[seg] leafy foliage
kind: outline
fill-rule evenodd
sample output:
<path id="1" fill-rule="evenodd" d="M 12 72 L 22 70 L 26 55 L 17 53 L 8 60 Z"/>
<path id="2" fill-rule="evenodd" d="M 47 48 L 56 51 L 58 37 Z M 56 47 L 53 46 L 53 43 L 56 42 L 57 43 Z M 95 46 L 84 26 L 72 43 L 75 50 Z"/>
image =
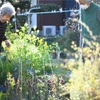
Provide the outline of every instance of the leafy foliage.
<path id="1" fill-rule="evenodd" d="M 5 56 L 1 59 L 0 65 L 1 76 L 0 77 L 2 77 L 5 81 L 5 79 L 7 72 L 11 71 L 11 68 L 13 71 L 15 67 L 20 68 L 22 66 L 23 66 L 23 70 L 28 69 L 26 68 L 30 67 L 34 68 L 40 71 L 38 72 L 41 73 L 42 67 L 47 63 L 52 62 L 52 58 L 50 54 L 49 54 L 51 47 L 47 45 L 47 43 L 42 40 L 44 39 L 41 39 L 34 35 L 35 33 L 36 35 L 36 31 L 32 32 L 31 34 L 27 34 L 27 26 L 23 27 L 21 27 L 21 31 L 17 30 L 16 33 L 11 33 L 9 30 L 7 33 L 8 38 L 11 40 L 12 44 L 12 46 L 8 48 L 3 42 L 3 46 L 5 51 L 4 53 L 1 53 L 1 57 L 3 56 Z M 2 59 L 6 59 L 4 60 L 2 60 Z M 2 82 L 4 82 L 3 80 Z"/>
<path id="2" fill-rule="evenodd" d="M 58 42 L 58 44 L 61 50 L 67 49 L 69 52 L 75 52 L 75 49 L 74 51 L 72 47 L 71 49 L 71 43 L 74 41 L 77 47 L 78 45 L 79 47 L 80 35 L 80 34 L 78 30 L 78 22 L 73 19 L 75 18 L 68 18 L 66 21 L 65 26 L 66 24 L 66 29 L 64 35 L 62 36 L 60 36 L 54 39 L 56 40 L 52 42 Z"/>

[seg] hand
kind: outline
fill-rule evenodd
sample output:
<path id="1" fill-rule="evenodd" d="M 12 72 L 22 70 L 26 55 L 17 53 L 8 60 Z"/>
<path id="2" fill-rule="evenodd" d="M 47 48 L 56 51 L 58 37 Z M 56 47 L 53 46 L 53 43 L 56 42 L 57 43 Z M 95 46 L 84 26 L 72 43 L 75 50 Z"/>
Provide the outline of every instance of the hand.
<path id="1" fill-rule="evenodd" d="M 9 40 L 5 40 L 5 42 L 6 46 L 10 47 L 11 46 L 11 42 Z"/>

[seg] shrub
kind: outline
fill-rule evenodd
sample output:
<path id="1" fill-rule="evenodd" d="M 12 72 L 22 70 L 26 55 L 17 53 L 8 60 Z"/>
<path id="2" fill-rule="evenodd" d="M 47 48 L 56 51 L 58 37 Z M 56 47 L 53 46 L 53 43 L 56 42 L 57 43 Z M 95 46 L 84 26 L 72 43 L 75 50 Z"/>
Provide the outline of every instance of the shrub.
<path id="1" fill-rule="evenodd" d="M 100 44 L 93 42 L 92 42 L 90 47 L 84 47 L 83 49 L 79 48 L 78 51 L 77 55 L 76 56 L 80 59 L 68 61 L 66 65 L 66 67 L 70 69 L 72 71 L 70 77 L 69 83 L 67 84 L 68 86 L 69 91 L 71 100 L 99 100 L 100 98 L 100 78 L 99 80 L 100 74 Z"/>
<path id="2" fill-rule="evenodd" d="M 80 32 L 78 30 L 78 21 L 74 18 L 68 18 L 65 23 L 66 28 L 65 32 L 63 36 L 60 36 L 56 38 L 55 39 L 54 43 L 55 41 L 58 42 L 59 46 L 63 52 L 64 49 L 66 49 L 70 52 L 74 52 L 76 51 L 71 48 L 71 43 L 74 41 L 77 47 L 78 45 L 79 47 L 80 36 Z"/>
<path id="3" fill-rule="evenodd" d="M 70 52 L 74 52 L 75 50 L 74 51 L 72 47 L 71 49 L 71 43 L 74 41 L 78 47 L 79 45 L 79 36 L 80 36 L 78 31 L 72 32 L 74 31 L 66 31 L 66 33 L 62 36 L 60 36 L 57 40 L 58 43 L 60 48 L 61 48 L 61 50 L 65 49 L 65 48 Z"/>

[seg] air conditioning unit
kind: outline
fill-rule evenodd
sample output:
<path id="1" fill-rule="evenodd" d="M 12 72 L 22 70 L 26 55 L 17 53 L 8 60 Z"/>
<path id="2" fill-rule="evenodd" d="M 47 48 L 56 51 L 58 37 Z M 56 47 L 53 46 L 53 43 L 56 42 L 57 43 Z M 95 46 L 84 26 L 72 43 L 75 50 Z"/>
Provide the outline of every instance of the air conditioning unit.
<path id="1" fill-rule="evenodd" d="M 46 36 L 55 36 L 56 34 L 56 26 L 51 26 L 47 25 L 49 26 L 43 26 L 43 35 Z"/>
<path id="2" fill-rule="evenodd" d="M 67 26 L 59 26 L 59 35 L 63 35 L 65 33 L 66 27 Z"/>

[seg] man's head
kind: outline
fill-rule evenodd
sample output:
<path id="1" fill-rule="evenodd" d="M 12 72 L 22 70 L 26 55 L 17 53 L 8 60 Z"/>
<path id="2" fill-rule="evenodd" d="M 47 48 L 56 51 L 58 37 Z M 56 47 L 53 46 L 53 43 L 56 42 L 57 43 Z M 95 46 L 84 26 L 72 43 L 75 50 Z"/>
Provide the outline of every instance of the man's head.
<path id="1" fill-rule="evenodd" d="M 80 4 L 89 4 L 94 0 L 76 0 L 76 2 L 78 2 Z"/>
<path id="2" fill-rule="evenodd" d="M 94 0 L 77 0 L 75 1 L 79 3 L 81 8 L 83 9 L 87 9 L 92 2 Z"/>
<path id="3" fill-rule="evenodd" d="M 9 3 L 6 3 L 2 5 L 0 9 L 0 20 L 3 22 L 9 21 L 12 16 L 15 15 L 16 11 L 15 13 L 15 8 L 13 7 L 14 6 Z"/>

